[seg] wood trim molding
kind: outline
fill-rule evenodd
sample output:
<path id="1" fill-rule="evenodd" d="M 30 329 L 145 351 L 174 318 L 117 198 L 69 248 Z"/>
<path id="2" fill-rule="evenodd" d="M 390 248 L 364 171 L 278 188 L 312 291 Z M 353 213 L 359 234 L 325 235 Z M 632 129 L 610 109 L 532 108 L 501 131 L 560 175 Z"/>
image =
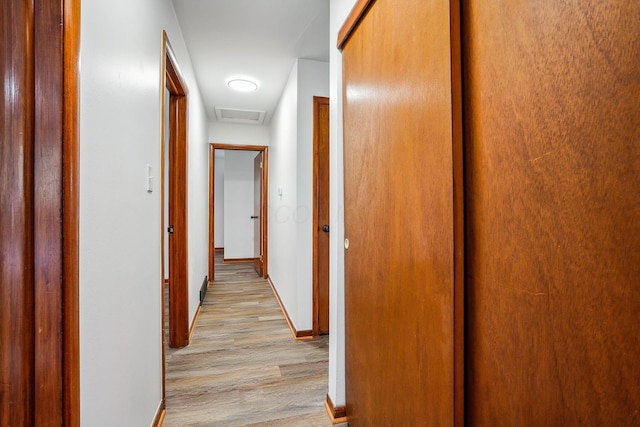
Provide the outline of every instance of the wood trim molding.
<path id="1" fill-rule="evenodd" d="M 326 105 L 329 109 L 329 98 L 314 96 L 313 99 L 313 156 L 312 189 L 312 335 L 317 336 L 320 332 L 320 309 L 319 298 L 320 290 L 318 242 L 320 233 L 319 208 L 319 171 L 320 167 L 319 160 L 321 126 L 319 112 L 321 106 Z M 325 333 L 329 331 L 322 331 Z"/>
<path id="2" fill-rule="evenodd" d="M 210 144 L 209 147 L 209 189 L 208 196 L 209 194 L 208 219 L 209 232 L 208 257 L 208 276 L 212 281 L 215 276 L 215 254 L 216 250 L 214 242 L 215 232 L 215 196 L 215 150 L 214 146 Z"/>
<path id="3" fill-rule="evenodd" d="M 62 175 L 63 209 L 62 215 L 63 225 L 63 312 L 63 402 L 63 418 L 66 425 L 71 427 L 80 426 L 80 368 L 79 353 L 79 227 L 79 69 L 80 35 L 80 0 L 63 0 L 63 70 L 63 170 Z"/>
<path id="4" fill-rule="evenodd" d="M 215 252 L 224 252 L 224 248 L 222 247 L 218 247 L 220 248 L 215 248 Z"/>
<path id="5" fill-rule="evenodd" d="M 375 0 L 358 0 L 340 30 L 338 34 L 337 48 L 342 50 L 345 44 L 359 23 Z"/>
<path id="6" fill-rule="evenodd" d="M 286 309 L 283 304 L 277 291 L 270 277 L 267 277 L 267 280 L 274 294 L 292 334 L 292 335 L 295 340 L 309 340 L 313 338 L 312 330 L 302 330 L 298 331 L 294 326 L 290 318 Z"/>
<path id="7" fill-rule="evenodd" d="M 263 265 L 263 276 L 264 278 L 268 277 L 268 261 L 269 257 L 268 252 L 268 241 L 269 229 L 268 225 L 269 207 L 269 171 L 268 148 L 263 149 L 263 188 L 261 216 L 263 235 L 262 247 L 263 257 L 262 263 Z"/>
<path id="8" fill-rule="evenodd" d="M 169 175 L 169 217 L 175 232 L 169 237 L 169 278 L 170 282 L 169 315 L 169 339 L 171 347 L 176 348 L 187 346 L 189 342 L 188 275 L 188 104 L 187 99 L 188 89 L 182 76 L 167 34 L 163 30 L 161 96 L 165 105 L 164 95 L 165 87 L 169 92 L 169 139 L 168 150 L 171 161 L 171 171 Z M 162 209 L 164 209 L 164 160 L 161 161 L 161 172 Z M 161 153 L 166 156 L 164 135 L 165 119 L 162 114 L 162 130 Z M 162 211 L 161 246 L 164 254 L 164 235 L 165 231 L 164 216 Z"/>
<path id="9" fill-rule="evenodd" d="M 215 216 L 214 206 L 215 202 L 215 149 L 226 150 L 249 151 L 263 152 L 263 199 L 261 217 L 263 233 L 263 277 L 268 278 L 268 215 L 269 211 L 268 206 L 269 195 L 268 166 L 268 146 L 256 145 L 238 145 L 218 143 L 210 143 L 210 174 L 209 179 L 210 183 L 209 194 L 212 199 L 209 204 L 209 268 L 210 272 L 209 277 L 210 282 L 215 280 L 214 269 L 214 253 L 225 248 L 214 248 L 215 243 L 214 238 Z M 255 258 L 248 258 L 236 262 L 253 261 Z M 225 259 L 224 262 L 235 262 L 231 259 Z"/>
<path id="10" fill-rule="evenodd" d="M 164 419 L 166 415 L 166 406 L 165 399 L 163 398 L 159 406 L 155 416 L 152 423 L 152 427 L 161 427 L 163 423 Z"/>
<path id="11" fill-rule="evenodd" d="M 346 406 L 340 406 L 336 407 L 328 393 L 327 395 L 325 404 L 324 404 L 331 422 L 333 425 L 347 422 L 346 411 Z"/>
<path id="12" fill-rule="evenodd" d="M 318 146 L 319 142 L 318 131 L 318 112 L 319 104 L 321 99 L 328 101 L 328 98 L 322 98 L 314 96 L 313 99 L 313 155 L 312 178 L 312 335 L 317 337 L 319 328 L 318 321 L 319 306 L 318 297 L 319 288 L 318 281 L 318 238 L 319 232 L 318 209 L 317 205 L 318 197 Z"/>
<path id="13" fill-rule="evenodd" d="M 194 332 L 201 312 L 202 306 L 203 305 L 199 305 L 197 309 L 191 324 L 190 326 L 189 335 L 189 343 L 191 340 Z"/>
<path id="14" fill-rule="evenodd" d="M 267 146 L 257 145 L 238 145 L 218 143 L 211 143 L 214 149 L 230 150 L 249 151 L 266 151 Z"/>
<path id="15" fill-rule="evenodd" d="M 0 348 L 0 364 L 3 368 L 0 396 L 0 425 L 79 425 L 79 376 L 78 181 L 79 168 L 78 143 L 80 0 L 56 0 L 54 1 L 6 2 L 1 9 L 0 17 L 3 21 L 1 51 L 3 74 L 12 76 L 4 82 L 6 92 L 12 95 L 2 97 L 3 119 L 2 163 L 0 175 L 3 203 L 0 209 L 0 251 L 4 259 L 0 271 Z"/>
<path id="16" fill-rule="evenodd" d="M 235 263 L 252 262 L 258 258 L 254 258 L 252 257 L 250 258 L 235 258 L 223 259 L 224 263 Z"/>

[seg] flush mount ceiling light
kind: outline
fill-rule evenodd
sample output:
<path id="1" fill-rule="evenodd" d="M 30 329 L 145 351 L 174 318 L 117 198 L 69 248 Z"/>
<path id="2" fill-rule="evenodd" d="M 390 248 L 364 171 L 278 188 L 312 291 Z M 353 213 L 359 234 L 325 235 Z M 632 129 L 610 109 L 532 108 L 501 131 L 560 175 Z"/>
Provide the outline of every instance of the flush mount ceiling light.
<path id="1" fill-rule="evenodd" d="M 245 79 L 232 79 L 227 82 L 229 87 L 237 91 L 242 92 L 252 92 L 256 90 L 258 86 L 255 82 Z"/>

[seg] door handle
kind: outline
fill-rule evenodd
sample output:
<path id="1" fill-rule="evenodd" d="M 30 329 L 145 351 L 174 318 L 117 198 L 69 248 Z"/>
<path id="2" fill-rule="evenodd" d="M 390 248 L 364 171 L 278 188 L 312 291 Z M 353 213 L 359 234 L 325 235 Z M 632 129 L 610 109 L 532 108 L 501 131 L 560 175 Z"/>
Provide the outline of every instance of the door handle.
<path id="1" fill-rule="evenodd" d="M 260 217 L 256 216 L 252 216 L 249 218 L 253 219 L 257 219 Z"/>
<path id="2" fill-rule="evenodd" d="M 327 233 L 331 230 L 330 229 L 329 225 L 323 225 L 322 230 Z"/>
<path id="3" fill-rule="evenodd" d="M 170 234 L 174 234 L 174 226 L 172 225 L 167 228 L 167 232 Z"/>

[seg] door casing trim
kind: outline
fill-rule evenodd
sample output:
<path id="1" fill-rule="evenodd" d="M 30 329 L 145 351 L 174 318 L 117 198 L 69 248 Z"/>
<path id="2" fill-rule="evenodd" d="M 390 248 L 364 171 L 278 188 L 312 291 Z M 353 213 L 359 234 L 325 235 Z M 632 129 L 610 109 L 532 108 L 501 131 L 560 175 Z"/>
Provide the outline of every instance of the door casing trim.
<path id="1" fill-rule="evenodd" d="M 215 185 L 215 149 L 225 150 L 254 151 L 263 153 L 263 179 L 262 186 L 263 193 L 261 207 L 261 225 L 263 232 L 262 250 L 263 254 L 263 277 L 268 279 L 268 199 L 268 146 L 250 145 L 238 145 L 218 143 L 210 143 L 209 156 L 209 247 L 208 272 L 210 281 L 214 281 L 215 275 L 215 246 L 214 242 L 215 214 L 215 199 L 214 195 Z"/>

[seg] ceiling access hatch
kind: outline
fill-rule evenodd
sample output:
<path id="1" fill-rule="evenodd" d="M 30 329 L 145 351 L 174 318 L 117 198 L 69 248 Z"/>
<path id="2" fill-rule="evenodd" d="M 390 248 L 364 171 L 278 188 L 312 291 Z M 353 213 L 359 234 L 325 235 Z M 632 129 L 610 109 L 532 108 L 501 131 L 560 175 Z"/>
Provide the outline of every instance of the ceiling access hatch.
<path id="1" fill-rule="evenodd" d="M 265 117 L 265 111 L 236 109 L 230 108 L 215 107 L 215 111 L 216 117 L 219 122 L 262 125 Z"/>

